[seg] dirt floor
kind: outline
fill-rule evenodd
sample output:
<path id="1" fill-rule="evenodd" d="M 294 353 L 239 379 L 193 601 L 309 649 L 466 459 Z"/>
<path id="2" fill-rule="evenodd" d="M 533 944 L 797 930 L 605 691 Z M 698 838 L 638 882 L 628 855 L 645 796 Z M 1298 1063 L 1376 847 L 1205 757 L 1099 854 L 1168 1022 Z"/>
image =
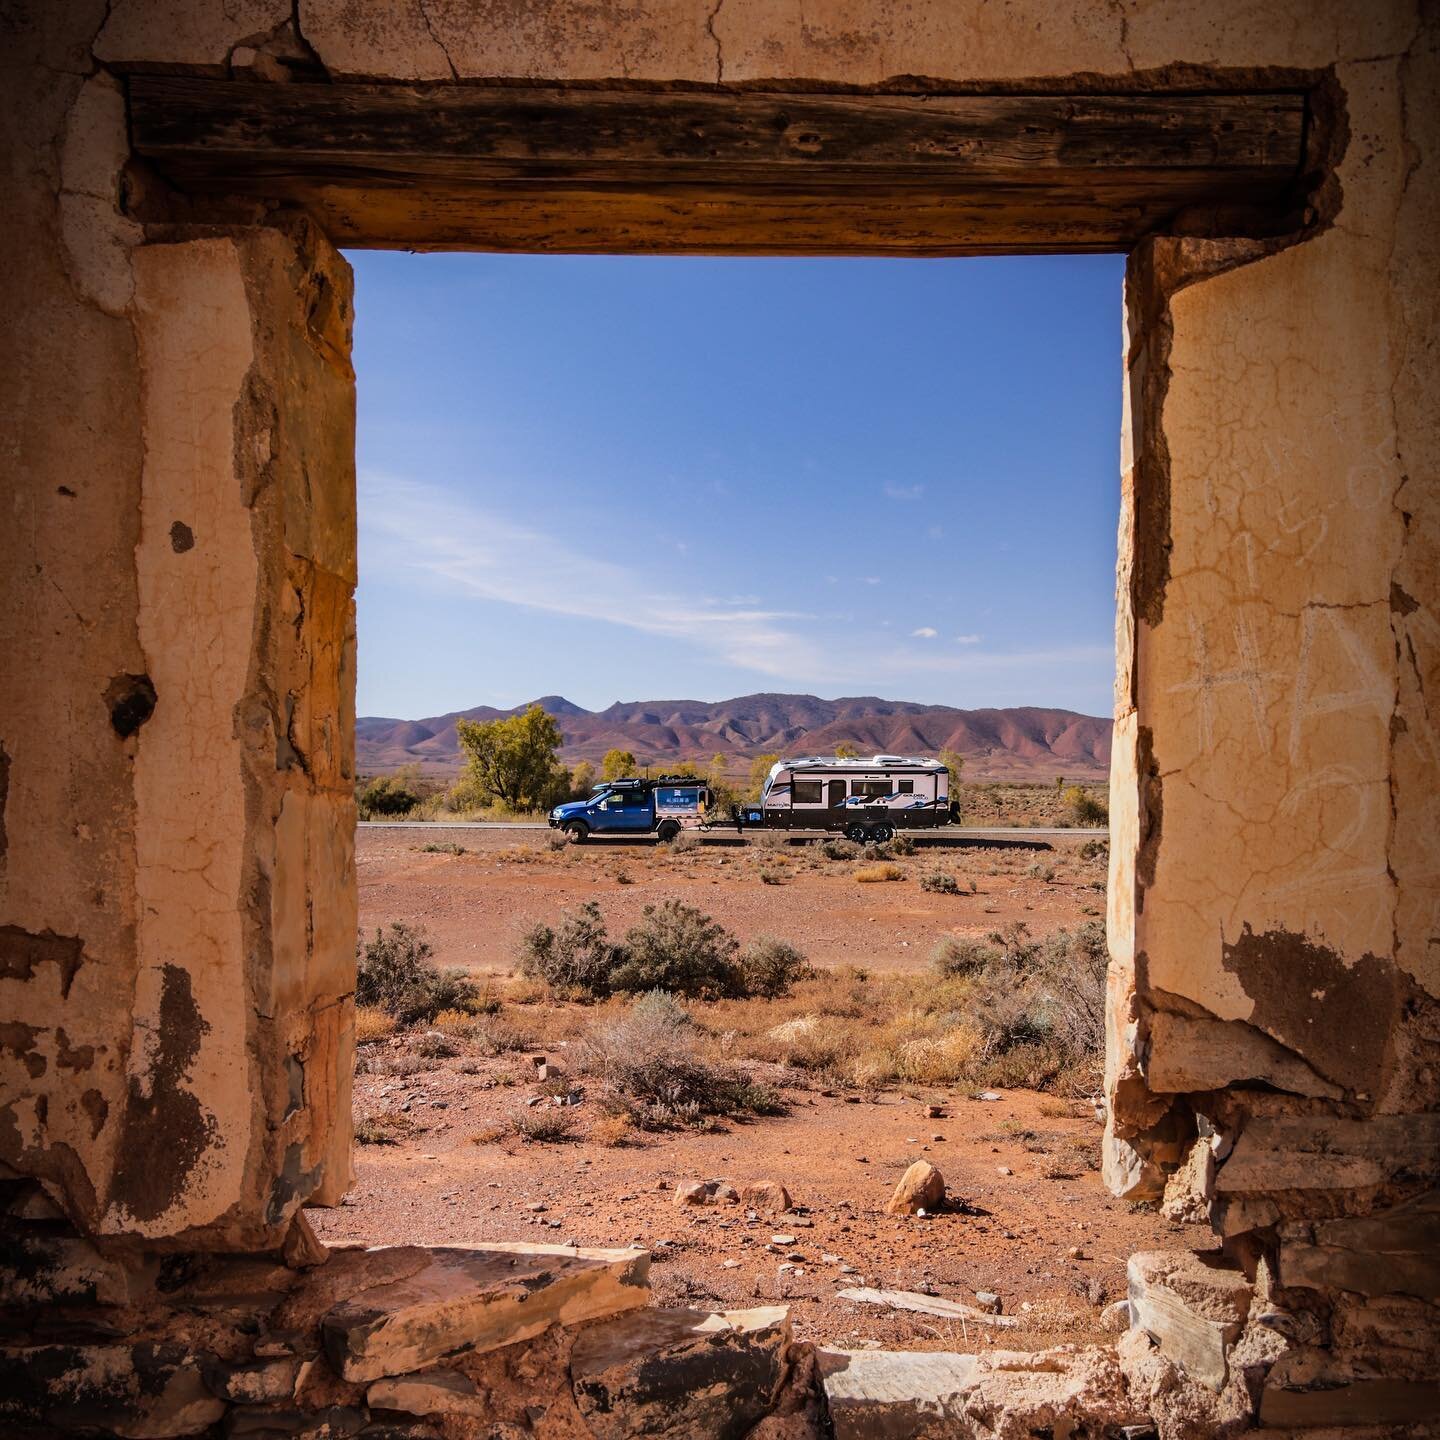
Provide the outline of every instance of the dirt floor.
<path id="1" fill-rule="evenodd" d="M 867 862 L 826 860 L 814 843 L 747 844 L 719 834 L 684 848 L 660 847 L 651 840 L 592 840 L 581 846 L 552 848 L 550 831 L 360 829 L 356 848 L 362 934 L 397 919 L 424 926 L 440 964 L 499 974 L 513 971 L 521 937 L 538 923 L 553 923 L 562 909 L 592 900 L 599 904 L 611 934 L 618 938 L 650 904 L 673 898 L 701 907 L 743 942 L 764 934 L 790 941 L 819 966 L 859 965 L 884 971 L 923 965 L 937 940 L 946 934 L 981 935 L 1019 919 L 1037 936 L 1103 914 L 1106 858 L 1103 847 L 1079 838 L 958 844 L 919 839 L 914 855 L 891 857 L 901 880 L 865 884 L 855 878 Z M 937 870 L 955 875 L 963 894 L 930 894 L 920 888 L 920 878 Z"/>
<path id="2" fill-rule="evenodd" d="M 353 1101 L 358 1124 L 373 1141 L 357 1147 L 357 1184 L 339 1208 L 310 1214 L 324 1239 L 456 1243 L 517 1239 L 644 1246 L 653 1252 L 653 1289 L 661 1304 L 739 1305 L 785 1299 L 800 1337 L 844 1344 L 920 1348 L 1032 1348 L 1099 1337 L 1102 1305 L 1125 1294 L 1124 1263 L 1130 1252 L 1175 1243 L 1168 1221 L 1106 1195 L 1096 1169 L 1100 1126 L 1090 1100 L 939 1085 L 843 1091 L 814 1073 L 757 1061 L 747 1068 L 786 1099 L 785 1115 L 723 1122 L 715 1131 L 630 1132 L 619 1145 L 601 1143 L 586 1099 L 575 1106 L 575 1137 L 544 1144 L 494 1137 L 515 1114 L 537 1115 L 559 1103 L 535 1077 L 535 1050 L 428 1058 L 416 1032 L 362 1045 Z M 704 843 L 670 851 L 643 844 L 550 848 L 548 834 L 361 830 L 358 851 L 363 926 L 403 919 L 424 927 L 440 962 L 482 972 L 506 999 L 503 1010 L 563 1073 L 568 1045 L 589 1011 L 537 1002 L 511 974 L 521 933 L 571 904 L 596 899 L 617 938 L 646 905 L 671 896 L 702 906 L 741 938 L 776 934 L 849 977 L 924 970 L 929 950 L 943 934 L 978 935 L 1019 920 L 1037 937 L 1097 915 L 1103 903 L 1104 849 L 1066 838 L 1046 845 L 925 848 L 893 859 L 903 878 L 874 884 L 857 880 L 865 859 L 825 860 L 816 847 Z M 992 1292 L 1014 1327 L 957 1322 L 858 1304 L 836 1294 L 851 1286 L 912 1290 L 975 1304 L 977 1292 Z M 676 1187 L 695 1180 L 726 1180 L 738 1187 L 763 1178 L 783 1183 L 798 1207 L 787 1215 L 758 1214 L 737 1203 L 676 1206 Z M 885 1216 L 883 1207 L 905 1167 L 920 1157 L 940 1168 L 951 1196 L 944 1212 L 929 1218 Z M 959 894 L 930 894 L 918 880 L 939 868 L 957 877 Z M 424 847 L 459 843 L 463 854 Z"/>

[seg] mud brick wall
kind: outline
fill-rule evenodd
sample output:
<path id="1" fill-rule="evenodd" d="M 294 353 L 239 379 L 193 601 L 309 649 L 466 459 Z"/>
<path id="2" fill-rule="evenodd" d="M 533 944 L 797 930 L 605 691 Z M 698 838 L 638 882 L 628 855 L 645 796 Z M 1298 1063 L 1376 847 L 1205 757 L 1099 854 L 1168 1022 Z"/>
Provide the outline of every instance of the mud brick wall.
<path id="1" fill-rule="evenodd" d="M 1217 210 L 1143 242 L 1130 258 L 1122 355 L 1127 381 L 1110 901 L 1107 1181 L 1137 1198 L 1189 1182 L 1177 1205 L 1217 1227 L 1263 1290 L 1320 1316 L 1311 1339 L 1355 1370 L 1379 1322 L 1357 1314 L 1344 1277 L 1368 1272 L 1392 1329 L 1434 1333 L 1433 1296 L 1387 1236 L 1409 1235 L 1436 1180 L 1440 962 L 1440 619 L 1440 438 L 1437 434 L 1437 22 L 1433 6 L 1336 0 L 1155 4 L 1143 0 L 786 4 L 768 0 L 643 0 L 610 6 L 442 1 L 358 7 L 346 0 L 34 0 L 6 11 L 4 114 L 12 243 L 4 272 L 6 500 L 0 772 L 0 1160 L 42 1181 L 84 1230 L 206 1247 L 271 1244 L 301 1199 L 334 1199 L 346 1182 L 354 880 L 350 851 L 352 480 L 348 271 L 311 221 L 251 207 L 236 226 L 196 226 L 128 149 L 123 82 L 129 73 L 441 83 L 499 81 L 1144 92 L 1290 84 L 1311 95 L 1308 212 L 1295 233 L 1246 239 Z"/>

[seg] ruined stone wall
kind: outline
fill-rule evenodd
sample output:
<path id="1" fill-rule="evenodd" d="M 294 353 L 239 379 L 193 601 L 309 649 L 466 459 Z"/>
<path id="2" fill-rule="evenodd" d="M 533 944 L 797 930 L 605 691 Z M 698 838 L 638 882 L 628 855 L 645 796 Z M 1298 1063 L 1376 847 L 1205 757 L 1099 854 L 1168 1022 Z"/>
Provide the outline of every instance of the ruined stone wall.
<path id="1" fill-rule="evenodd" d="M 311 1187 L 332 1195 L 344 1178 L 347 973 L 354 888 L 348 852 L 348 599 L 352 563 L 345 267 L 302 221 L 226 233 L 142 230 L 126 200 L 148 183 L 125 159 L 123 104 L 107 72 L 151 67 L 282 80 L 289 66 L 335 78 L 873 85 L 916 75 L 955 84 L 1160 87 L 1289 74 L 1319 96 L 1311 219 L 1301 234 L 1265 240 L 1155 238 L 1132 256 L 1127 297 L 1127 418 L 1112 816 L 1109 1182 L 1124 1194 L 1155 1194 L 1181 1158 L 1197 1193 L 1179 1207 L 1224 1229 L 1254 1276 L 1308 1275 L 1327 1345 L 1358 1335 L 1348 1365 L 1380 1334 L 1434 1333 L 1432 1297 L 1403 1293 L 1372 1236 L 1321 1227 L 1409 1200 L 1435 1182 L 1440 758 L 1431 708 L 1437 689 L 1436 185 L 1436 19 L 1411 3 L 1105 0 L 794 5 L 765 0 L 641 0 L 625 5 L 285 0 L 118 0 L 34 7 L 6 56 L 21 72 L 6 89 L 17 258 L 4 277 L 13 354 L 6 406 L 20 565 L 6 568 L 6 653 L 13 661 L 0 736 L 5 831 L 1 1155 L 45 1180 L 88 1227 L 232 1242 L 272 1224 Z M 1350 1245 L 1381 1296 L 1335 1301 Z"/>
<path id="2" fill-rule="evenodd" d="M 103 11 L 48 6 L 8 53 L 6 147 L 17 206 L 7 269 L 6 494 L 10 519 L 3 616 L 7 679 L 0 722 L 0 1162 L 43 1179 L 76 1221 L 94 1232 L 244 1247 L 275 1237 L 304 1198 L 337 1198 L 349 1182 L 351 1001 L 355 921 L 353 873 L 353 403 L 349 267 L 303 218 L 285 228 L 186 236 L 148 235 L 128 217 L 124 106 L 117 86 L 88 56 Z"/>

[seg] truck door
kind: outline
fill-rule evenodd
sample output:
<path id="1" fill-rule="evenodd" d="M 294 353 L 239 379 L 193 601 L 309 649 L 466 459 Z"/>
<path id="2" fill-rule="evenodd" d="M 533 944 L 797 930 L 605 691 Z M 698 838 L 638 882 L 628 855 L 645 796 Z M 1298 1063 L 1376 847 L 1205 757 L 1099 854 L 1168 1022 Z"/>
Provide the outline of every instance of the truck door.
<path id="1" fill-rule="evenodd" d="M 616 817 L 616 829 L 632 833 L 647 833 L 653 826 L 654 817 L 652 791 L 626 791 L 622 797 L 622 805 Z"/>

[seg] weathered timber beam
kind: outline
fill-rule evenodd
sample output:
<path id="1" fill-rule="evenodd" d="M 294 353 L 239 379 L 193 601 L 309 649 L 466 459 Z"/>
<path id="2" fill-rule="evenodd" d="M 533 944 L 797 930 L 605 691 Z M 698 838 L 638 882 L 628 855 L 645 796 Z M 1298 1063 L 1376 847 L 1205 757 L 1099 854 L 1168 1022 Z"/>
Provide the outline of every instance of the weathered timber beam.
<path id="1" fill-rule="evenodd" d="M 639 249 L 826 249 L 823 216 L 806 208 L 839 202 L 846 209 L 847 249 L 965 250 L 1104 247 L 1130 243 L 1177 211 L 1196 206 L 1283 208 L 1292 195 L 1302 162 L 1306 101 L 1301 93 L 1152 95 L 911 96 L 657 92 L 457 86 L 271 84 L 137 74 L 128 80 L 133 148 L 181 191 L 196 197 L 246 196 L 312 208 L 342 244 L 497 245 L 501 248 L 608 248 L 602 232 L 617 225 Z M 547 216 L 534 242 L 525 241 L 523 211 L 528 205 Z M 750 206 L 768 213 L 769 240 L 744 222 Z M 496 204 L 509 207 L 519 231 L 507 219 L 495 232 Z M 561 197 L 572 222 L 551 225 Z M 896 222 L 895 205 L 912 210 L 915 223 Z M 777 225 L 789 206 L 800 222 Z"/>

